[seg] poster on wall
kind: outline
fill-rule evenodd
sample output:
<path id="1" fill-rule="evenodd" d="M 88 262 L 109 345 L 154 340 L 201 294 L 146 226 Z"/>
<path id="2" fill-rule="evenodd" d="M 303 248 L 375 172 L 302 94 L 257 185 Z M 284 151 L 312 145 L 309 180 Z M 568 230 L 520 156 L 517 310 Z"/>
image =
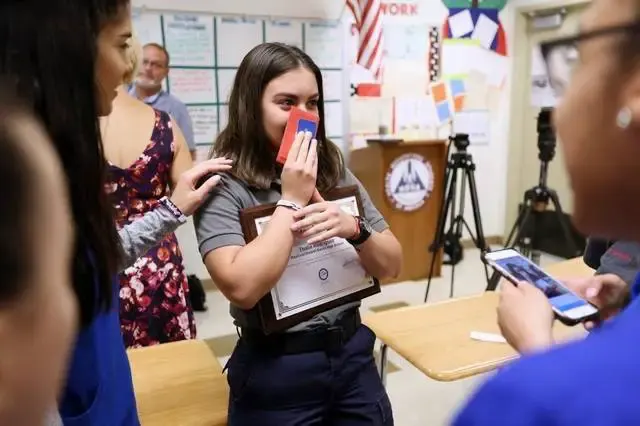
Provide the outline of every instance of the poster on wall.
<path id="1" fill-rule="evenodd" d="M 265 22 L 265 42 L 279 42 L 295 46 L 301 49 L 303 48 L 302 39 L 302 23 L 298 21 L 282 20 L 273 20 Z"/>
<path id="2" fill-rule="evenodd" d="M 178 68 L 172 69 L 169 78 L 169 92 L 186 104 L 199 103 L 213 103 L 217 102 L 216 89 L 216 81 L 215 70 L 211 69 L 183 69 Z"/>
<path id="3" fill-rule="evenodd" d="M 193 124 L 194 138 L 196 144 L 212 144 L 217 135 L 218 131 L 218 115 L 217 106 L 213 105 L 208 106 L 187 106 L 188 112 Z"/>
<path id="4" fill-rule="evenodd" d="M 420 66 L 427 66 L 426 61 L 428 56 L 429 38 L 429 33 L 430 27 L 420 24 L 406 24 L 396 22 L 384 24 L 384 53 L 385 60 L 405 60 L 414 61 Z"/>
<path id="5" fill-rule="evenodd" d="M 342 71 L 336 70 L 322 70 L 323 83 L 324 99 L 326 101 L 338 101 L 342 99 L 344 90 L 343 85 L 343 78 Z"/>
<path id="6" fill-rule="evenodd" d="M 191 66 L 210 67 L 214 66 L 214 41 L 213 18 L 208 16 L 196 15 L 172 14 L 166 14 L 163 19 L 164 25 L 165 43 L 165 47 L 169 53 L 171 60 L 171 66 Z"/>
<path id="7" fill-rule="evenodd" d="M 217 18 L 217 32 L 219 40 L 224 41 L 218 44 L 218 66 L 227 67 L 238 67 L 246 54 L 255 46 L 262 43 L 263 38 L 262 29 L 262 21 L 257 19 L 228 17 Z"/>
<path id="8" fill-rule="evenodd" d="M 305 48 L 306 52 L 316 63 L 321 68 L 341 68 L 343 57 L 342 47 L 344 43 L 343 36 L 343 28 L 341 23 L 331 22 L 311 22 L 306 25 L 305 34 Z"/>
<path id="9" fill-rule="evenodd" d="M 143 12 L 139 10 L 132 10 L 132 24 L 134 32 L 141 46 L 143 46 L 148 43 L 156 43 L 162 45 L 163 43 L 161 20 L 160 14 L 155 13 Z"/>
<path id="10" fill-rule="evenodd" d="M 229 99 L 233 86 L 235 78 L 237 72 L 236 69 L 219 69 L 217 73 L 218 83 L 218 93 L 220 98 L 220 102 L 227 103 Z"/>

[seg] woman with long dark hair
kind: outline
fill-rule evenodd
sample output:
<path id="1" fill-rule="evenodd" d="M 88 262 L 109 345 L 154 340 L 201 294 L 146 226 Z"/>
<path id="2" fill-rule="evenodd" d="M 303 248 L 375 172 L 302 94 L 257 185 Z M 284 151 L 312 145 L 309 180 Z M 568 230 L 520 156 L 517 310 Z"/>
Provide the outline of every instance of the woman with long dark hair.
<path id="1" fill-rule="evenodd" d="M 62 163 L 66 176 L 75 233 L 71 278 L 79 309 L 80 327 L 59 409 L 65 425 L 138 425 L 138 421 L 129 364 L 121 338 L 118 317 L 116 273 L 184 221 L 185 215 L 191 214 L 219 179 L 211 178 L 197 190 L 196 183 L 204 174 L 228 169 L 228 162 L 214 160 L 201 164 L 182 175 L 170 199 L 164 199 L 157 209 L 117 233 L 111 205 L 104 188 L 106 167 L 97 117 L 108 115 L 118 87 L 127 69 L 126 52 L 131 33 L 129 0 L 54 0 L 43 2 L 32 0 L 8 0 L 0 3 L 0 75 L 11 81 L 19 96 L 43 123 Z"/>

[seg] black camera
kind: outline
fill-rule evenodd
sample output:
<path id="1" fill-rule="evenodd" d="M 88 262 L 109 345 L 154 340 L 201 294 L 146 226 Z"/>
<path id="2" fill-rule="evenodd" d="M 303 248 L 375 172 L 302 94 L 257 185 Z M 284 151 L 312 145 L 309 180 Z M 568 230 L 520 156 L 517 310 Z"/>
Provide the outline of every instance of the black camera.
<path id="1" fill-rule="evenodd" d="M 537 119 L 538 146 L 539 152 L 539 159 L 544 162 L 549 162 L 555 157 L 556 138 L 552 123 L 552 118 L 553 108 L 546 107 L 541 109 Z"/>
<path id="2" fill-rule="evenodd" d="M 459 133 L 454 135 L 450 136 L 450 140 L 454 145 L 458 151 L 466 151 L 466 148 L 470 145 L 469 134 Z"/>

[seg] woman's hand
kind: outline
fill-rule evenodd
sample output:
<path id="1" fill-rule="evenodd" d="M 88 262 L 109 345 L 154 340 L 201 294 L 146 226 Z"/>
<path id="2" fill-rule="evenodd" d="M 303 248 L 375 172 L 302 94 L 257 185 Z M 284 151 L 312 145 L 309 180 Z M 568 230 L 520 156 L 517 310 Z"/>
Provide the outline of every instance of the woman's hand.
<path id="1" fill-rule="evenodd" d="M 180 210 L 186 216 L 191 216 L 207 198 L 209 194 L 220 181 L 220 176 L 215 174 L 221 172 L 230 170 L 232 161 L 225 158 L 215 158 L 201 162 L 190 169 L 182 173 L 179 177 L 170 199 Z M 200 185 L 198 185 L 199 181 L 207 175 L 212 175 Z"/>
<path id="2" fill-rule="evenodd" d="M 296 232 L 303 238 L 307 239 L 308 243 L 312 244 L 327 240 L 334 237 L 347 238 L 353 237 L 357 231 L 357 226 L 356 219 L 351 215 L 345 212 L 335 203 L 325 201 L 320 195 L 315 189 L 311 201 L 314 203 L 294 213 L 294 218 L 296 221 L 292 226 L 292 231 Z"/>
<path id="3" fill-rule="evenodd" d="M 313 139 L 311 132 L 301 132 L 297 134 L 291 147 L 281 175 L 282 187 L 282 198 L 301 206 L 307 205 L 315 189 L 317 172 L 317 141 Z"/>
<path id="4" fill-rule="evenodd" d="M 624 306 L 630 290 L 626 282 L 618 276 L 614 274 L 603 274 L 586 278 L 565 280 L 564 283 L 567 287 L 599 308 L 599 317 L 597 322 L 590 321 L 585 322 L 584 326 L 588 331 L 597 326 L 600 322 L 605 321 L 616 315 Z"/>
<path id="5" fill-rule="evenodd" d="M 554 319 L 554 313 L 549 302 L 544 293 L 530 283 L 521 282 L 516 286 L 510 282 L 504 282 L 500 290 L 500 301 L 497 309 L 498 319 L 498 324 L 503 335 L 510 345 L 519 352 L 528 352 L 543 349 L 553 344 L 552 328 Z"/>

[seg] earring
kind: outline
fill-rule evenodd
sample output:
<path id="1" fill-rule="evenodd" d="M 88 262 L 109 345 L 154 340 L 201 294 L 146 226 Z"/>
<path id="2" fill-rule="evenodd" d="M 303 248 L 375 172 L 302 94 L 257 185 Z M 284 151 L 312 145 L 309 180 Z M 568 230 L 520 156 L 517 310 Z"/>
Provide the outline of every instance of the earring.
<path id="1" fill-rule="evenodd" d="M 619 111 L 616 118 L 616 123 L 619 128 L 624 130 L 628 128 L 630 125 L 632 121 L 632 112 L 630 108 L 628 107 L 624 107 L 619 110 Z"/>

